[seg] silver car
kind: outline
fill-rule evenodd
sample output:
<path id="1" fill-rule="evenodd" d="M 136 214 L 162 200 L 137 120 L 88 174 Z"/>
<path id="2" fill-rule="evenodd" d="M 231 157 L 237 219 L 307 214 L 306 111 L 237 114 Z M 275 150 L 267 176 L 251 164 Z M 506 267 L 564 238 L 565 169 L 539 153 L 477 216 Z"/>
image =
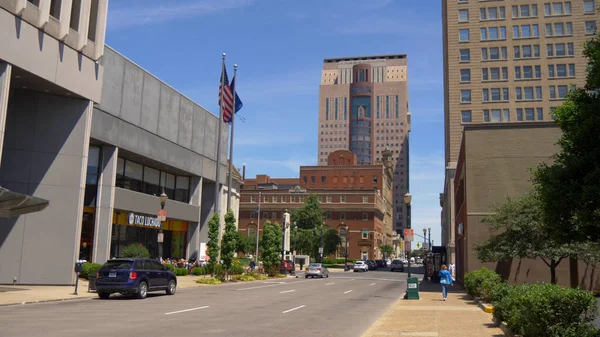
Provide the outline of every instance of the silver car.
<path id="1" fill-rule="evenodd" d="M 305 272 L 305 278 L 312 277 L 318 277 L 322 278 L 324 277 L 328 278 L 329 277 L 329 273 L 328 268 L 324 266 L 320 263 L 311 263 L 306 267 Z"/>
<path id="2" fill-rule="evenodd" d="M 404 262 L 398 259 L 394 259 L 391 264 L 390 269 L 391 273 L 392 272 L 396 270 L 400 270 L 402 272 L 404 272 Z"/>
<path id="3" fill-rule="evenodd" d="M 355 273 L 356 272 L 359 271 L 368 272 L 368 265 L 363 261 L 356 261 L 353 268 Z"/>

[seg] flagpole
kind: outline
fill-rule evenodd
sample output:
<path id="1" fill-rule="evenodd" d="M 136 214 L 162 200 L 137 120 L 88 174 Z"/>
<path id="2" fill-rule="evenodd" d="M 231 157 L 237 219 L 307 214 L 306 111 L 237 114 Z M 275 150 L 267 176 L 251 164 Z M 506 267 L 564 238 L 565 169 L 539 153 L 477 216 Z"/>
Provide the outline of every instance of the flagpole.
<path id="1" fill-rule="evenodd" d="M 256 263 L 258 267 L 258 261 L 259 241 L 260 221 L 260 215 L 261 209 L 260 211 L 261 201 L 261 193 L 259 190 L 258 199 L 258 210 L 257 223 L 256 242 L 256 250 L 255 254 L 256 258 Z"/>
<path id="2" fill-rule="evenodd" d="M 228 212 L 231 208 L 232 184 L 232 178 L 233 156 L 233 152 L 234 148 L 233 144 L 234 138 L 234 125 L 236 109 L 236 93 L 237 79 L 236 75 L 237 71 L 237 64 L 234 64 L 234 71 L 233 80 L 235 81 L 232 92 L 233 100 L 233 106 L 231 118 L 231 128 L 229 155 L 228 181 L 227 186 L 228 191 L 227 196 L 227 210 Z"/>
<path id="3" fill-rule="evenodd" d="M 220 112 L 218 123 L 217 140 L 217 153 L 215 184 L 215 196 L 214 211 L 219 217 L 219 249 L 217 261 L 220 261 L 220 242 L 222 231 L 220 220 L 220 190 L 219 186 L 220 182 L 220 178 L 221 144 L 221 139 L 223 115 L 223 104 L 224 98 L 223 96 L 225 76 L 225 61 L 226 53 L 222 53 L 222 63 L 221 82 L 219 102 Z"/>

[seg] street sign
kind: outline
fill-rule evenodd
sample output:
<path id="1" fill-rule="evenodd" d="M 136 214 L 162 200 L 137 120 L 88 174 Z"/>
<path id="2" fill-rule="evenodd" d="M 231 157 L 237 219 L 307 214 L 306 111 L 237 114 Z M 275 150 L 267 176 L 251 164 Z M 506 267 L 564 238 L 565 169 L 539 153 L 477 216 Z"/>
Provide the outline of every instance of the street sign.
<path id="1" fill-rule="evenodd" d="M 164 233 L 158 233 L 157 242 L 160 243 L 164 242 Z"/>
<path id="2" fill-rule="evenodd" d="M 166 217 L 167 211 L 164 209 L 158 211 L 158 221 L 164 222 L 165 220 L 166 222 Z"/>
<path id="3" fill-rule="evenodd" d="M 323 247 L 319 247 L 319 254 L 323 254 Z"/>
<path id="4" fill-rule="evenodd" d="M 405 241 L 413 241 L 414 239 L 414 230 L 409 228 L 405 228 L 407 229 L 404 229 L 404 237 Z"/>
<path id="5" fill-rule="evenodd" d="M 417 243 L 417 248 L 420 248 L 421 246 L 421 244 L 419 243 Z"/>

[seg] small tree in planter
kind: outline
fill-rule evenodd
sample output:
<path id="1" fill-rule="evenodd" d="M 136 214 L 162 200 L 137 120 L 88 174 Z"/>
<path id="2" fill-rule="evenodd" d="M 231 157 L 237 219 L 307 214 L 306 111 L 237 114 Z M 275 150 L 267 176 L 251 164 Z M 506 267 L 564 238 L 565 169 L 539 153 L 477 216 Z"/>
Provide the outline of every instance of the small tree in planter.
<path id="1" fill-rule="evenodd" d="M 280 253 L 282 236 L 281 233 L 281 229 L 277 223 L 272 224 L 267 220 L 264 225 L 263 232 L 259 245 L 265 270 L 269 273 L 269 276 L 275 276 L 278 270 L 281 258 Z"/>
<path id="2" fill-rule="evenodd" d="M 208 271 L 214 276 L 214 271 L 217 261 L 219 253 L 219 216 L 216 212 L 211 219 L 208 224 L 209 228 L 208 233 L 208 241 L 207 246 L 208 250 L 207 253 L 209 257 L 207 264 Z"/>
<path id="3" fill-rule="evenodd" d="M 233 257 L 235 252 L 236 244 L 237 230 L 235 224 L 235 217 L 232 210 L 229 210 L 225 216 L 225 230 L 224 234 L 222 238 L 221 249 L 221 257 L 226 273 L 227 278 L 228 271 L 231 269 Z"/>
<path id="4" fill-rule="evenodd" d="M 141 244 L 131 244 L 123 249 L 121 256 L 125 258 L 149 258 L 150 254 L 148 250 Z"/>

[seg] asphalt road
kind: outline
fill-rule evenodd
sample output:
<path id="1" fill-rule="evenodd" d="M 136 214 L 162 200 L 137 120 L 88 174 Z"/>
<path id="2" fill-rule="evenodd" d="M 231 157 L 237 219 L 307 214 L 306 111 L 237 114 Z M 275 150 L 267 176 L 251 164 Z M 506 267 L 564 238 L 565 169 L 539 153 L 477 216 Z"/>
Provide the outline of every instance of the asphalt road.
<path id="1" fill-rule="evenodd" d="M 35 336 L 59 337 L 134 336 L 273 336 L 359 336 L 396 301 L 404 294 L 406 287 L 406 273 L 390 272 L 386 269 L 361 273 L 330 273 L 330 278 L 320 279 L 305 279 L 301 273 L 297 278 L 198 287 L 179 290 L 174 296 L 167 296 L 163 293 L 151 294 L 144 301 L 114 295 L 108 300 L 94 299 L 0 307 L 0 337 Z"/>

